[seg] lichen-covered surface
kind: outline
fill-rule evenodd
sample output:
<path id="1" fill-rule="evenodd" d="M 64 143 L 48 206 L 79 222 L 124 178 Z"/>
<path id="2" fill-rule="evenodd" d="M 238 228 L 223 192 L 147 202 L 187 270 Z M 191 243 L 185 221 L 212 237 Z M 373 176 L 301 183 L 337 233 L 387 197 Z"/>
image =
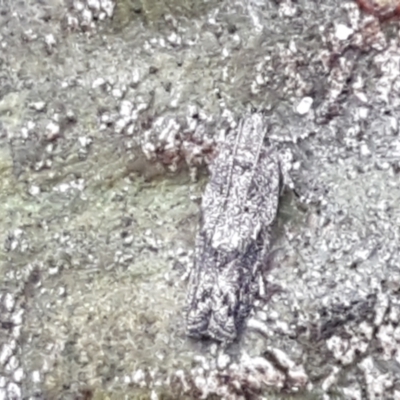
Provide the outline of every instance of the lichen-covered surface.
<path id="1" fill-rule="evenodd" d="M 381 21 L 360 11 L 356 1 L 278 1 L 22 0 L 0 1 L 0 313 L 0 399 L 233 398 L 400 399 L 400 278 L 399 237 L 400 215 L 400 49 L 399 21 Z M 268 282 L 264 299 L 257 301 L 246 331 L 238 343 L 226 348 L 213 343 L 187 340 L 184 333 L 185 277 L 192 263 L 199 205 L 207 168 L 226 133 L 249 108 L 264 110 L 270 121 L 269 139 L 283 155 L 290 149 L 294 190 L 284 196 L 265 275 Z"/>

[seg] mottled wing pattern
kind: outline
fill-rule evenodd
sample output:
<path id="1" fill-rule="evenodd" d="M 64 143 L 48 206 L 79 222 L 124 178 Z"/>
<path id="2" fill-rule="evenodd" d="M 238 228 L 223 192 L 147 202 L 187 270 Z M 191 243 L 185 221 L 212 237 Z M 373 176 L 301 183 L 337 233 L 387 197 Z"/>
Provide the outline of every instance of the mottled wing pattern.
<path id="1" fill-rule="evenodd" d="M 253 114 L 242 121 L 236 135 L 231 135 L 221 150 L 212 167 L 211 176 L 203 197 L 202 208 L 202 222 L 196 243 L 195 264 L 190 277 L 188 297 L 187 331 L 190 336 L 201 337 L 210 337 L 222 341 L 230 341 L 236 338 L 241 325 L 251 308 L 256 288 L 259 268 L 269 247 L 270 227 L 275 218 L 278 206 L 280 189 L 280 169 L 277 154 L 263 145 L 265 130 L 265 123 L 261 115 Z"/>

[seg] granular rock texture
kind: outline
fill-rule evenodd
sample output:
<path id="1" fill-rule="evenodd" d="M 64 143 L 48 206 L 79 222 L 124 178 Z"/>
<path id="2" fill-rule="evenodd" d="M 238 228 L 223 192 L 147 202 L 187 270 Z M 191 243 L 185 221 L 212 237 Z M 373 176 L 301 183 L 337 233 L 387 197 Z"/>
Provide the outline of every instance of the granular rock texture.
<path id="1" fill-rule="evenodd" d="M 400 13 L 400 2 L 397 0 L 357 0 L 361 8 L 367 12 L 371 13 L 381 19 L 385 19 L 394 18 L 398 17 Z"/>
<path id="2" fill-rule="evenodd" d="M 290 398 L 399 399 L 399 315 L 400 138 L 400 38 L 398 22 L 363 12 L 356 1 L 290 1 L 127 1 L 8 0 L 0 2 L 0 224 L 0 399 L 51 399 L 164 397 L 177 398 Z M 262 297 L 256 300 L 242 338 L 228 347 L 186 338 L 184 319 L 186 279 L 193 262 L 200 203 L 207 177 L 207 168 L 230 131 L 250 109 L 264 112 L 270 122 L 266 140 L 291 164 L 292 189 L 286 192 L 281 201 L 270 251 L 262 271 L 266 283 Z"/>

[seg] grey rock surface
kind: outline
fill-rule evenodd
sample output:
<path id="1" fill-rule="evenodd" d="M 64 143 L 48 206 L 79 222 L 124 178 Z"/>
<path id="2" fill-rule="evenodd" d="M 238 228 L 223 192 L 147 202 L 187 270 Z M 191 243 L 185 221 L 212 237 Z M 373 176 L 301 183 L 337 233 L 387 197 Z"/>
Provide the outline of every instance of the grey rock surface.
<path id="1" fill-rule="evenodd" d="M 400 143 L 398 128 L 400 113 L 400 30 L 397 20 L 383 22 L 361 12 L 355 1 L 181 1 L 159 2 L 148 0 L 5 0 L 0 3 L 0 246 L 0 399 L 177 398 L 232 398 L 400 399 L 399 305 Z M 265 111 L 270 121 L 269 140 L 290 159 L 296 196 L 289 192 L 282 201 L 273 248 L 265 269 L 267 301 L 258 301 L 242 340 L 229 348 L 185 338 L 183 309 L 186 286 L 184 278 L 192 263 L 199 202 L 206 178 L 203 174 L 229 130 L 249 108 Z"/>

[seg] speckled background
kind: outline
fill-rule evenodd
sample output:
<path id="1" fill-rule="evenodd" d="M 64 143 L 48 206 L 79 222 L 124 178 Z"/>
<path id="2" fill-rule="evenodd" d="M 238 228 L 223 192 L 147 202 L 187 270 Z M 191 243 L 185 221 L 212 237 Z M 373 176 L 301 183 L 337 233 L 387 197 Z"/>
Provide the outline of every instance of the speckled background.
<path id="1" fill-rule="evenodd" d="M 215 398 L 238 399 L 278 398 L 347 399 L 400 399 L 400 302 L 399 228 L 400 224 L 400 139 L 397 132 L 400 113 L 400 74 L 399 21 L 381 21 L 360 11 L 355 1 L 258 1 L 42 0 L 0 1 L 0 313 L 0 399 L 46 399 Z M 262 110 L 269 118 L 268 138 L 284 154 L 290 154 L 295 193 L 289 189 L 283 198 L 273 248 L 265 273 L 270 300 L 257 301 L 246 331 L 239 342 L 227 349 L 212 343 L 189 341 L 184 334 L 185 277 L 191 265 L 201 196 L 207 177 L 207 168 L 225 135 L 248 109 Z"/>

